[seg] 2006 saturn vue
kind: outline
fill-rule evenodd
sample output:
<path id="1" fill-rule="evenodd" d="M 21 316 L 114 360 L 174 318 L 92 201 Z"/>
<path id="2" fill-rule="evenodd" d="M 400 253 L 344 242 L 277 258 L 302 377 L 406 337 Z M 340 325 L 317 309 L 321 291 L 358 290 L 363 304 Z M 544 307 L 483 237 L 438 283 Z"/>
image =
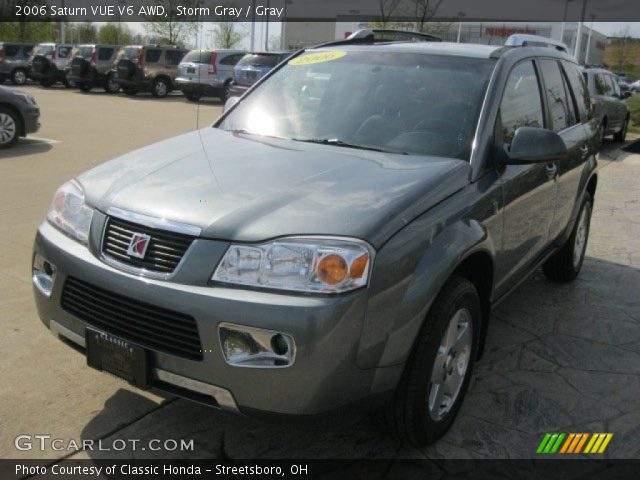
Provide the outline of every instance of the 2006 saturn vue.
<path id="1" fill-rule="evenodd" d="M 349 407 L 386 408 L 388 423 L 401 438 L 419 445 L 433 441 L 446 431 L 458 411 L 489 326 L 490 309 L 540 265 L 551 281 L 571 281 L 583 263 L 597 178 L 598 127 L 593 123 L 588 92 L 576 62 L 548 39 L 513 36 L 504 47 L 426 42 L 345 41 L 299 52 L 268 75 L 226 111 L 214 126 L 135 151 L 78 176 L 59 189 L 35 239 L 33 266 L 34 291 L 39 314 L 51 331 L 85 351 L 90 366 L 113 373 L 140 387 L 159 389 L 243 414 L 314 415 Z"/>

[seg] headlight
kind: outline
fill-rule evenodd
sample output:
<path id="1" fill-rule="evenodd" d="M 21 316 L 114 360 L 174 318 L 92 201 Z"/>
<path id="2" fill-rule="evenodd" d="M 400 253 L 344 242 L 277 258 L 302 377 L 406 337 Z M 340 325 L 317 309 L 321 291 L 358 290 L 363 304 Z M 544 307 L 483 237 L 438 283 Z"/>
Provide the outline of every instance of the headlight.
<path id="1" fill-rule="evenodd" d="M 93 210 L 84 203 L 84 193 L 80 185 L 76 181 L 71 181 L 64 184 L 55 194 L 47 215 L 47 219 L 55 226 L 75 239 L 86 244 L 88 240 L 89 230 L 93 213 Z"/>
<path id="2" fill-rule="evenodd" d="M 25 103 L 33 106 L 37 106 L 37 104 L 35 98 L 31 95 L 27 93 L 20 92 L 16 93 L 15 92 L 16 98 L 17 97 Z"/>
<path id="3" fill-rule="evenodd" d="M 232 245 L 227 251 L 212 277 L 213 281 L 247 286 L 305 292 L 328 293 L 339 293 L 356 289 L 367 284 L 372 261 L 373 249 L 366 243 L 356 239 L 351 240 L 297 237 L 299 238 L 286 238 L 258 245 Z"/>

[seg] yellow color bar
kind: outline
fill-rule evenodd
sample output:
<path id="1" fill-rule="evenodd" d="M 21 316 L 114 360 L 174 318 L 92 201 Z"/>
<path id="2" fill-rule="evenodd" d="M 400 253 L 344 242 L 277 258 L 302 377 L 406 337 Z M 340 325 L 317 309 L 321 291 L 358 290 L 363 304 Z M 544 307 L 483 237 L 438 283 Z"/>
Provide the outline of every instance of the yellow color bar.
<path id="1" fill-rule="evenodd" d="M 608 444 L 611 440 L 613 435 L 612 433 L 608 433 L 605 438 L 600 447 L 600 448 L 597 453 L 603 453 L 605 450 Z"/>
<path id="2" fill-rule="evenodd" d="M 599 434 L 592 434 L 591 438 L 586 447 L 584 451 L 584 453 L 591 453 L 591 450 L 593 446 L 597 440 L 599 436 Z"/>

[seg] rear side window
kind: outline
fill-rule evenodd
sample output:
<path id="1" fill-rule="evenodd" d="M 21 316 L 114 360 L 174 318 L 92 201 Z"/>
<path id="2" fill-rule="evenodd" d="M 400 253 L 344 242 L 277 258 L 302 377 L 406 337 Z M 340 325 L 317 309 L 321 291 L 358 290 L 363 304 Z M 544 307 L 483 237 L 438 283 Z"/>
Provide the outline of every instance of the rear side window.
<path id="1" fill-rule="evenodd" d="M 110 47 L 108 48 L 100 48 L 98 52 L 98 60 L 102 61 L 106 61 L 110 60 L 113 54 L 114 50 L 115 49 Z"/>
<path id="2" fill-rule="evenodd" d="M 576 65 L 569 62 L 563 61 L 564 69 L 572 89 L 578 112 L 580 119 L 583 122 L 589 119 L 591 115 L 590 104 L 590 97 L 585 80 L 579 69 Z"/>
<path id="3" fill-rule="evenodd" d="M 508 143 L 513 137 L 517 129 L 524 126 L 537 127 L 543 128 L 544 124 L 543 110 L 538 81 L 535 69 L 531 61 L 526 61 L 517 65 L 510 73 L 501 103 L 500 112 L 504 141 Z"/>
<path id="4" fill-rule="evenodd" d="M 168 65 L 178 65 L 183 57 L 184 57 L 185 53 L 184 51 L 179 51 L 167 50 L 165 53 L 165 63 Z"/>
<path id="5" fill-rule="evenodd" d="M 117 56 L 117 60 L 122 59 L 137 60 L 140 54 L 141 47 L 123 47 L 118 51 Z"/>
<path id="6" fill-rule="evenodd" d="M 71 52 L 72 48 L 68 46 L 62 46 L 58 48 L 57 52 L 58 58 L 62 58 L 65 59 L 69 57 Z"/>
<path id="7" fill-rule="evenodd" d="M 19 46 L 17 45 L 13 45 L 5 44 L 3 47 L 4 52 L 5 56 L 10 57 L 14 57 L 18 54 L 19 50 Z"/>
<path id="8" fill-rule="evenodd" d="M 230 66 L 236 65 L 239 61 L 244 55 L 245 54 L 233 54 L 225 57 L 221 60 L 220 59 L 220 64 L 223 65 L 232 65 Z"/>
<path id="9" fill-rule="evenodd" d="M 604 74 L 598 73 L 594 77 L 596 93 L 599 95 L 607 95 L 607 96 L 611 94 L 611 85 L 607 82 Z"/>
<path id="10" fill-rule="evenodd" d="M 564 80 L 557 61 L 553 60 L 541 60 L 540 63 L 542 74 L 544 81 L 544 88 L 548 106 L 551 117 L 553 130 L 558 132 L 567 128 L 574 124 L 572 100 L 565 88 Z"/>
<path id="11" fill-rule="evenodd" d="M 160 58 L 162 51 L 159 49 L 147 49 L 145 52 L 145 62 L 150 63 L 157 63 L 160 59 Z"/>

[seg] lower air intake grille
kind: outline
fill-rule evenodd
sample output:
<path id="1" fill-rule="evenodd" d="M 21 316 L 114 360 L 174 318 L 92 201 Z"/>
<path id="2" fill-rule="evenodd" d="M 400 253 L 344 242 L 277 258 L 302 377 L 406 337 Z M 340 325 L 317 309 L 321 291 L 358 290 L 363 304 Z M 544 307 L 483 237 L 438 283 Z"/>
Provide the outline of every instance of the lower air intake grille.
<path id="1" fill-rule="evenodd" d="M 190 359 L 201 360 L 203 356 L 201 350 L 201 343 L 195 319 L 187 315 L 149 304 L 108 291 L 72 277 L 68 277 L 64 286 L 61 303 L 63 309 L 92 326 L 104 331 L 152 349 Z"/>

